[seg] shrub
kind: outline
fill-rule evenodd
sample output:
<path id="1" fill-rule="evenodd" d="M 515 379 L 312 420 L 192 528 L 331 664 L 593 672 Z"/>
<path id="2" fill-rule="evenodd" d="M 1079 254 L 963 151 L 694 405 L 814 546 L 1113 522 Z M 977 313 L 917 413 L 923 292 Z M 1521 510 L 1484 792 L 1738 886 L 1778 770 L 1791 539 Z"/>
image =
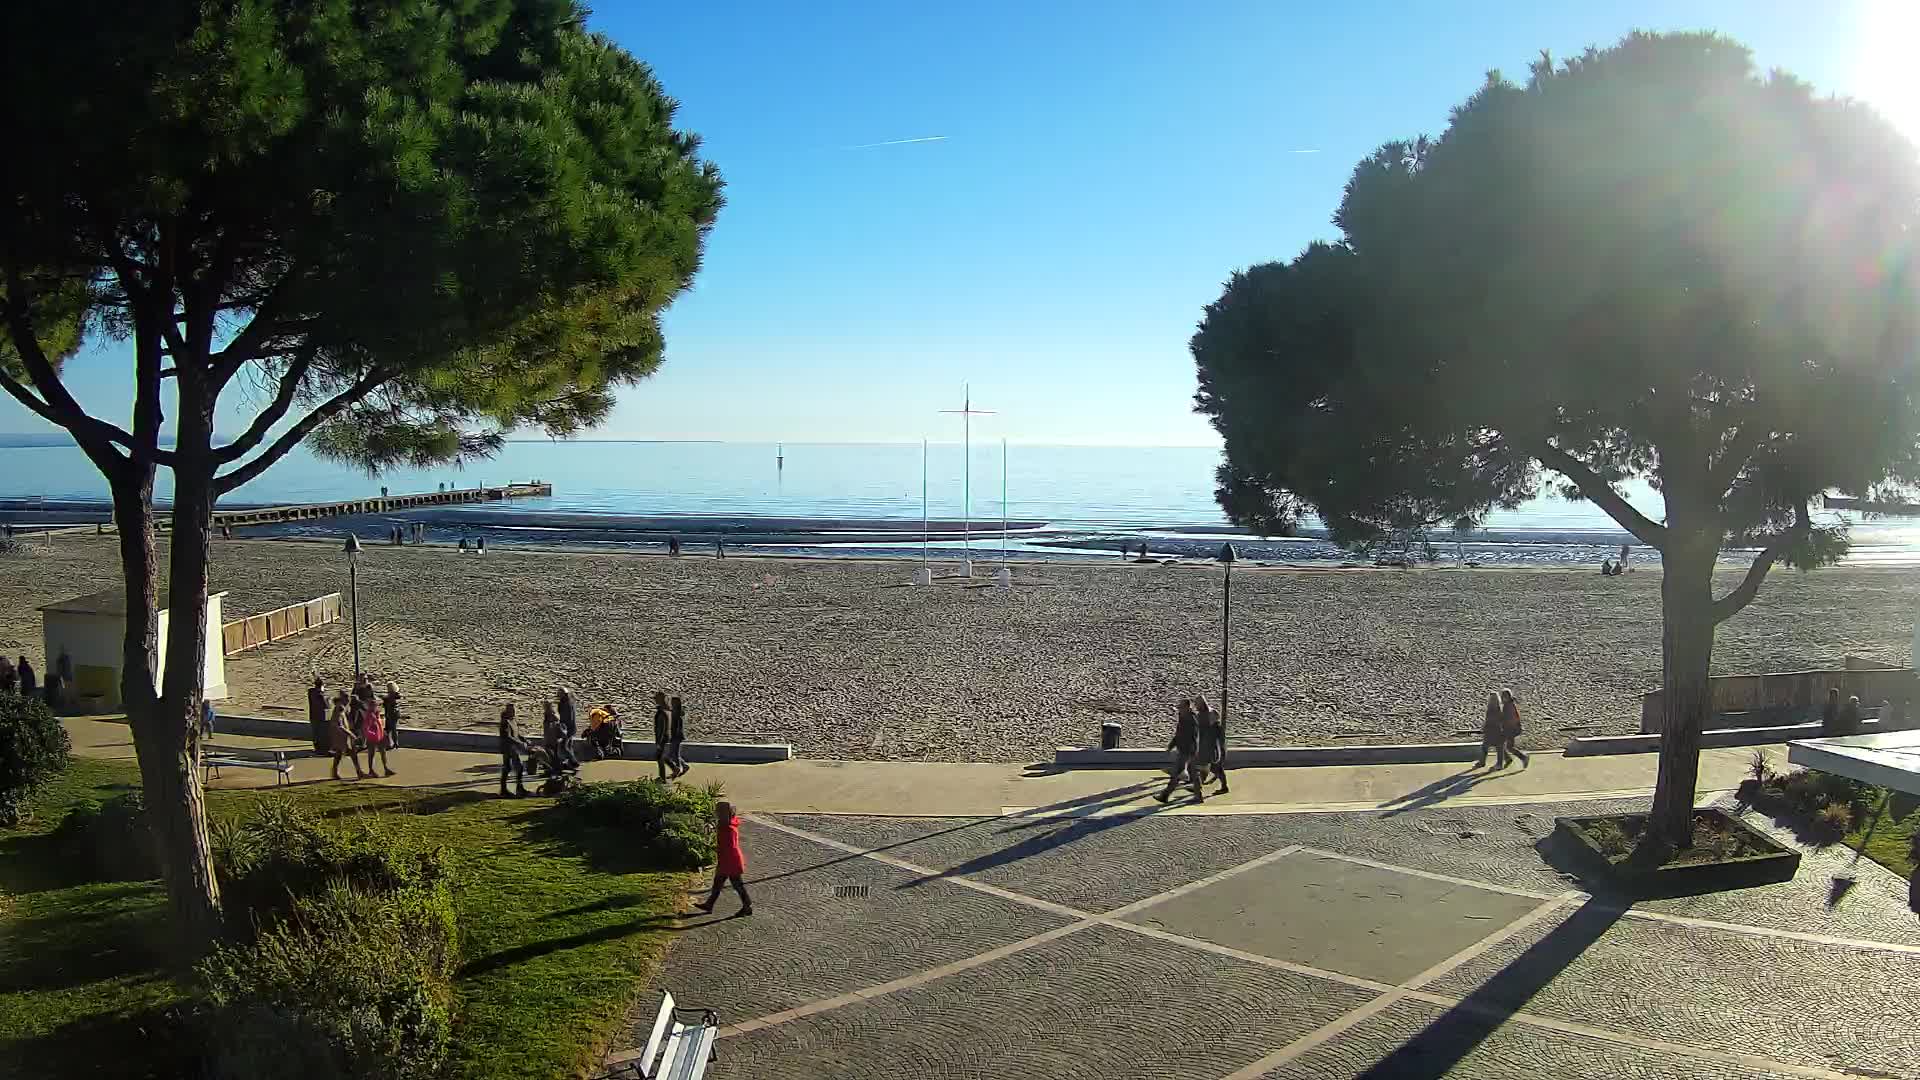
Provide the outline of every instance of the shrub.
<path id="1" fill-rule="evenodd" d="M 1851 829 L 1854 817 L 1851 807 L 1847 802 L 1836 802 L 1827 803 L 1819 812 L 1816 819 L 1818 826 L 1825 832 L 1835 837 L 1844 836 Z"/>
<path id="2" fill-rule="evenodd" d="M 13 827 L 32 817 L 28 799 L 32 793 L 66 768 L 69 759 L 70 741 L 63 726 L 43 701 L 11 694 L 0 694 L 0 827 Z"/>
<path id="3" fill-rule="evenodd" d="M 1755 750 L 1750 761 L 1749 771 L 1752 778 L 1757 784 L 1764 785 L 1774 777 L 1775 773 L 1763 750 Z"/>
<path id="4" fill-rule="evenodd" d="M 422 842 L 403 816 L 366 814 L 340 820 L 325 819 L 299 804 L 284 800 L 258 800 L 248 818 L 216 828 L 210 838 L 231 929 L 242 938 L 290 914 L 298 898 L 316 895 L 338 883 L 374 896 L 439 886 L 447 880 L 447 861 L 443 849 Z"/>
<path id="5" fill-rule="evenodd" d="M 252 944 L 221 946 L 196 968 L 208 996 L 207 1076 L 214 1080 L 270 1076 L 303 1080 L 424 1080 L 442 1072 L 451 1039 L 451 980 L 458 963 L 457 926 L 447 885 L 443 881 L 380 894 L 339 882 L 293 902 L 282 922 L 262 928 Z"/>
<path id="6" fill-rule="evenodd" d="M 160 861 L 157 846 L 148 823 L 142 793 L 135 791 L 116 796 L 102 803 L 87 799 L 72 806 L 55 832 L 56 842 L 62 851 L 87 869 L 96 880 L 119 881 L 149 880 L 160 876 Z"/>
<path id="7" fill-rule="evenodd" d="M 1783 787 L 1783 794 L 1789 803 L 1804 813 L 1811 814 L 1817 809 L 1822 794 L 1820 778 L 1809 770 L 1801 769 L 1787 775 Z"/>
<path id="8" fill-rule="evenodd" d="M 692 870 L 714 861 L 714 806 L 722 790 L 716 785 L 697 789 L 645 779 L 619 783 L 588 783 L 568 791 L 557 802 L 557 812 L 575 827 L 609 834 L 646 865 L 657 869 Z"/>

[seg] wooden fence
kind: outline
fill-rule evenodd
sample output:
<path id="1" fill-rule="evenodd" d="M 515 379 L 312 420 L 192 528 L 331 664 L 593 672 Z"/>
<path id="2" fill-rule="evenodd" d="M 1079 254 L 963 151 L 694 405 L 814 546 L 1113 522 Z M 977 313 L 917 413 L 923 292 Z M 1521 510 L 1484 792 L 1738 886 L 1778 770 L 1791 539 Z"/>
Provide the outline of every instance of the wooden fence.
<path id="1" fill-rule="evenodd" d="M 224 656 L 230 656 L 314 628 L 339 621 L 342 616 L 342 598 L 340 593 L 331 593 L 305 602 L 291 605 L 224 624 L 222 630 Z"/>

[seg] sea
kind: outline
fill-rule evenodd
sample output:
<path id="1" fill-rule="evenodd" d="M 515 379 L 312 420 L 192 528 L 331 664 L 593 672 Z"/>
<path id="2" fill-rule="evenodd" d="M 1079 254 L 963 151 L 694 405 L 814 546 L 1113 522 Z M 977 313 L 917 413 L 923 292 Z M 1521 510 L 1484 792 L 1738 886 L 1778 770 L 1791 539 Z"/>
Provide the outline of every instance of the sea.
<path id="1" fill-rule="evenodd" d="M 537 480 L 552 484 L 552 496 L 323 519 L 241 530 L 251 536 L 384 538 L 394 524 L 425 523 L 429 542 L 659 551 L 676 537 L 688 552 L 711 554 L 717 540 L 728 554 L 999 560 L 1137 558 L 1142 543 L 1152 559 L 1209 560 L 1229 541 L 1243 560 L 1280 563 L 1365 564 L 1383 558 L 1496 566 L 1597 566 L 1633 539 L 1593 504 L 1544 495 L 1512 511 L 1495 511 L 1472 533 L 1435 532 L 1427 544 L 1394 553 L 1349 551 L 1331 543 L 1311 517 L 1290 537 L 1258 537 L 1229 525 L 1213 498 L 1220 451 L 1215 448 L 1012 445 L 907 444 L 573 441 L 512 441 L 495 457 L 458 467 L 393 470 L 377 476 L 299 450 L 222 500 L 223 509 L 321 502 L 481 486 Z M 110 520 L 103 480 L 77 447 L 50 437 L 0 441 L 0 519 L 21 530 Z M 1920 565 L 1920 521 L 1827 510 L 1823 517 L 1849 523 L 1853 544 L 1849 564 Z M 1623 494 L 1657 521 L 1663 510 L 1659 494 L 1634 483 Z M 155 495 L 164 506 L 170 494 L 169 474 L 161 469 Z M 1641 547 L 1629 556 L 1636 565 L 1655 556 Z"/>

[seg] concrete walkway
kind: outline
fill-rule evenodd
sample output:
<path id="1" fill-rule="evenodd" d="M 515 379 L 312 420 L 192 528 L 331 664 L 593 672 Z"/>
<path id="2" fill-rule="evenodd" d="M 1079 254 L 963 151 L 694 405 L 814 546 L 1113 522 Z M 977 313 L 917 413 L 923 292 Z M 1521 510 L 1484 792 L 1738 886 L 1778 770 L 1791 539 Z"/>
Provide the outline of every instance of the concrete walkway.
<path id="1" fill-rule="evenodd" d="M 1164 774 L 1131 770 L 1069 770 L 1014 764 L 799 760 L 763 765 L 695 765 L 687 783 L 719 783 L 744 812 L 920 817 L 973 817 L 1020 813 L 1032 816 L 1102 817 L 1152 811 L 1178 814 L 1253 814 L 1415 809 L 1648 796 L 1654 787 L 1657 761 L 1653 754 L 1568 758 L 1557 752 L 1540 752 L 1527 768 L 1473 769 L 1457 763 L 1245 769 L 1231 773 L 1231 794 L 1194 805 L 1185 791 L 1175 794 L 1171 811 L 1162 808 L 1149 797 L 1164 784 Z M 390 755 L 397 776 L 358 782 L 483 789 L 497 785 L 499 758 L 491 754 L 405 750 Z M 128 727 L 113 720 L 70 718 L 66 722 L 77 753 L 90 757 L 134 759 Z M 1747 775 L 1753 749 L 1703 751 L 1700 772 L 1701 795 L 1732 789 Z M 329 783 L 330 759 L 310 756 L 310 746 L 283 740 L 218 735 L 215 744 L 295 750 L 293 778 L 296 784 Z M 583 771 L 588 780 L 636 779 L 657 774 L 651 762 L 589 761 Z M 211 787 L 273 787 L 274 776 L 265 770 L 229 769 Z M 1785 748 L 1763 748 L 1778 768 L 1785 766 Z"/>

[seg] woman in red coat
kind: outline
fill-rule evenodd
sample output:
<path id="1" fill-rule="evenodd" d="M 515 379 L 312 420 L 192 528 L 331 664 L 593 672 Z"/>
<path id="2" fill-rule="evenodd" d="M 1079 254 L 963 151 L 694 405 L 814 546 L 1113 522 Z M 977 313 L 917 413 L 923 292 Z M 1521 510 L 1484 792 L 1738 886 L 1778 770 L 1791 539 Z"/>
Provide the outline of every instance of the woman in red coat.
<path id="1" fill-rule="evenodd" d="M 740 822 L 730 802 L 723 801 L 716 804 L 716 841 L 717 857 L 714 881 L 707 901 L 698 907 L 703 913 L 712 913 L 724 884 L 731 884 L 741 900 L 740 915 L 749 916 L 753 913 L 752 904 L 743 882 L 745 862 L 739 839 Z"/>

